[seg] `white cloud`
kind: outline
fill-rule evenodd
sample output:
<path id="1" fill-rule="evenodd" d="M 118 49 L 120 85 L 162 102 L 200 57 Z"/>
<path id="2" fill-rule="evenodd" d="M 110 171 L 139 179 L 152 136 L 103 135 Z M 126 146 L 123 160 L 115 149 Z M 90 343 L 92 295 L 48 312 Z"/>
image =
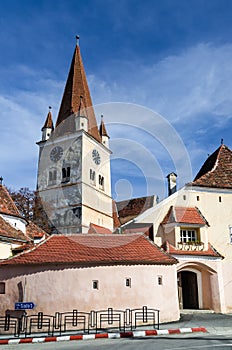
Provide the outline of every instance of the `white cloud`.
<path id="1" fill-rule="evenodd" d="M 112 129 L 111 139 L 121 137 L 134 139 L 155 157 L 161 170 L 165 174 L 171 164 L 165 163 L 168 157 L 184 174 L 185 165 L 182 161 L 183 157 L 181 137 L 187 145 L 192 160 L 197 168 L 197 158 L 203 159 L 207 151 L 208 136 L 209 130 L 215 128 L 215 132 L 226 130 L 231 126 L 232 96 L 232 45 L 216 46 L 204 43 L 184 50 L 177 55 L 168 57 L 158 62 L 149 62 L 145 65 L 138 62 L 116 62 L 105 67 L 104 80 L 97 73 L 88 77 L 91 93 L 95 103 L 115 101 L 135 103 L 145 106 L 158 112 L 174 125 L 180 134 L 179 140 L 168 121 L 163 129 L 159 119 L 151 123 L 150 114 L 142 112 L 137 114 L 122 115 L 119 107 L 116 114 L 110 115 L 112 109 L 103 108 L 106 123 L 115 121 L 121 123 L 125 121 L 138 128 L 131 131 L 129 136 L 120 127 Z M 47 71 L 37 72 L 26 66 L 15 67 L 17 74 L 17 85 L 15 89 L 11 89 L 11 94 L 1 90 L 0 100 L 1 118 L 1 138 L 0 163 L 6 182 L 17 186 L 33 186 L 38 150 L 35 143 L 40 137 L 40 130 L 46 116 L 48 105 L 53 105 L 53 116 L 57 115 L 65 83 L 54 79 Z M 133 159 L 134 144 L 127 148 L 127 159 Z M 199 137 L 205 137 L 203 145 L 196 142 Z M 154 142 L 148 137 L 147 130 L 154 136 Z M 144 160 L 144 165 L 150 172 L 149 163 Z M 102 109 L 97 106 L 97 115 L 102 114 Z M 23 174 L 20 178 L 12 175 L 19 172 Z M 120 154 L 120 147 L 116 147 L 115 154 Z M 137 162 L 143 157 L 137 152 Z M 19 85 L 22 77 L 23 86 Z M 145 133 L 141 133 L 142 128 Z"/>

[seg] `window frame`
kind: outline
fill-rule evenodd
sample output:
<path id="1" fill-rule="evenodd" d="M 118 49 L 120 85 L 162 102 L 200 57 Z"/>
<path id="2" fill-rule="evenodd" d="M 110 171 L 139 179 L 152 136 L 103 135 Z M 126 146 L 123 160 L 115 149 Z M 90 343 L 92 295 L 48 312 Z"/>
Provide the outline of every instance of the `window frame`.
<path id="1" fill-rule="evenodd" d="M 5 295 L 6 293 L 6 283 L 2 281 L 0 281 L 0 295 Z"/>
<path id="2" fill-rule="evenodd" d="M 180 242 L 183 243 L 197 242 L 198 240 L 198 230 L 195 228 L 181 228 L 180 231 Z"/>

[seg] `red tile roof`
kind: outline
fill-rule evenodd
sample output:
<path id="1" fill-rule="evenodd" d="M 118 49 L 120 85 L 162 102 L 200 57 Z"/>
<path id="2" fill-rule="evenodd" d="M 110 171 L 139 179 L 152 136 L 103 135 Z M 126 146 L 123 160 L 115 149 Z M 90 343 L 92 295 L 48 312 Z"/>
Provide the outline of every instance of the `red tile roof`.
<path id="1" fill-rule="evenodd" d="M 184 255 L 197 256 L 201 256 L 218 257 L 223 258 L 223 256 L 219 253 L 216 250 L 209 242 L 208 245 L 208 249 L 206 250 L 181 250 L 176 248 L 167 241 L 165 241 L 162 246 L 162 247 L 164 250 L 165 251 L 172 255 Z"/>
<path id="2" fill-rule="evenodd" d="M 97 141 L 101 142 L 95 115 L 89 90 L 85 72 L 81 56 L 80 49 L 78 45 L 76 46 L 71 64 L 70 69 L 65 88 L 59 112 L 56 124 L 56 127 L 69 118 L 72 113 L 78 113 L 81 102 L 86 109 L 86 112 L 89 124 L 89 128 L 88 130 L 89 134 L 93 136 Z M 72 127 L 71 123 L 67 122 L 64 126 L 64 128 Z M 64 130 L 73 132 L 73 130 Z"/>
<path id="3" fill-rule="evenodd" d="M 42 238 L 43 236 L 47 236 L 47 233 L 35 224 L 33 222 L 29 221 L 26 227 L 26 233 L 29 237 L 30 238 L 32 239 L 37 238 Z"/>
<path id="4" fill-rule="evenodd" d="M 91 223 L 90 222 L 90 226 L 88 232 L 90 234 L 112 234 L 112 231 L 107 228 Z"/>
<path id="5" fill-rule="evenodd" d="M 168 212 L 161 223 L 161 224 L 176 223 L 191 224 L 204 225 L 208 225 L 207 221 L 206 220 L 203 216 L 200 211 L 197 207 L 177 207 L 171 206 Z"/>
<path id="6" fill-rule="evenodd" d="M 20 230 L 17 229 L 13 227 L 8 223 L 0 216 L 0 235 L 2 238 L 6 238 L 8 240 L 12 240 L 20 242 L 26 242 L 28 241 L 28 237 Z"/>
<path id="7" fill-rule="evenodd" d="M 148 209 L 154 206 L 155 196 L 151 196 L 136 198 L 126 200 L 118 202 L 116 202 L 119 218 L 119 219 L 122 225 L 123 224 L 133 219 Z"/>
<path id="8" fill-rule="evenodd" d="M 197 186 L 217 188 L 232 188 L 232 151 L 228 147 L 223 144 L 212 154 L 208 158 L 196 176 L 194 180 L 190 185 Z"/>
<path id="9" fill-rule="evenodd" d="M 0 213 L 11 215 L 15 216 L 20 217 L 20 214 L 15 204 L 6 188 L 2 185 L 0 185 Z"/>
<path id="10" fill-rule="evenodd" d="M 138 234 L 122 235 L 118 234 L 106 235 L 91 235 L 78 234 L 74 235 L 53 235 L 41 243 L 31 250 L 22 253 L 14 257 L 7 259 L 0 263 L 0 266 L 17 265 L 36 265 L 59 264 L 65 264 L 83 266 L 115 265 L 128 264 L 132 265 L 137 264 L 170 265 L 177 263 L 178 261 L 162 250 L 142 234 Z"/>

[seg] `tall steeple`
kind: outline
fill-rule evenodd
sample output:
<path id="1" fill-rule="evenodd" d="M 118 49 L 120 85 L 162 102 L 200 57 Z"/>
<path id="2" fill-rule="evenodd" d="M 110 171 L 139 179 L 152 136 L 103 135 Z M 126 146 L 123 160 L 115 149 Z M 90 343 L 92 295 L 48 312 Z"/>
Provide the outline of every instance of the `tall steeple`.
<path id="1" fill-rule="evenodd" d="M 77 41 L 69 72 L 60 108 L 56 124 L 56 128 L 58 126 L 74 113 L 77 114 L 81 103 L 85 107 L 88 120 L 88 133 L 92 136 L 98 141 L 101 142 L 101 140 L 98 129 L 91 98 L 90 93 L 82 60 L 79 45 Z"/>

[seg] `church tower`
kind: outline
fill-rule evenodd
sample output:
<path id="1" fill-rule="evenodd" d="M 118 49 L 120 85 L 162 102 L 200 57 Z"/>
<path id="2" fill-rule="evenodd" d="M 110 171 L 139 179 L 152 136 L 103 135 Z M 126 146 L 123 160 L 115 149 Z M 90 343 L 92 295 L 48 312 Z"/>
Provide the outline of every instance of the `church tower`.
<path id="1" fill-rule="evenodd" d="M 77 41 L 61 103 L 55 127 L 54 129 L 50 110 L 42 130 L 42 140 L 36 143 L 40 146 L 37 188 L 39 199 L 53 228 L 53 232 L 64 233 L 87 233 L 91 223 L 113 230 L 110 163 L 109 137 L 102 119 L 98 128 L 82 60 L 79 45 Z"/>

